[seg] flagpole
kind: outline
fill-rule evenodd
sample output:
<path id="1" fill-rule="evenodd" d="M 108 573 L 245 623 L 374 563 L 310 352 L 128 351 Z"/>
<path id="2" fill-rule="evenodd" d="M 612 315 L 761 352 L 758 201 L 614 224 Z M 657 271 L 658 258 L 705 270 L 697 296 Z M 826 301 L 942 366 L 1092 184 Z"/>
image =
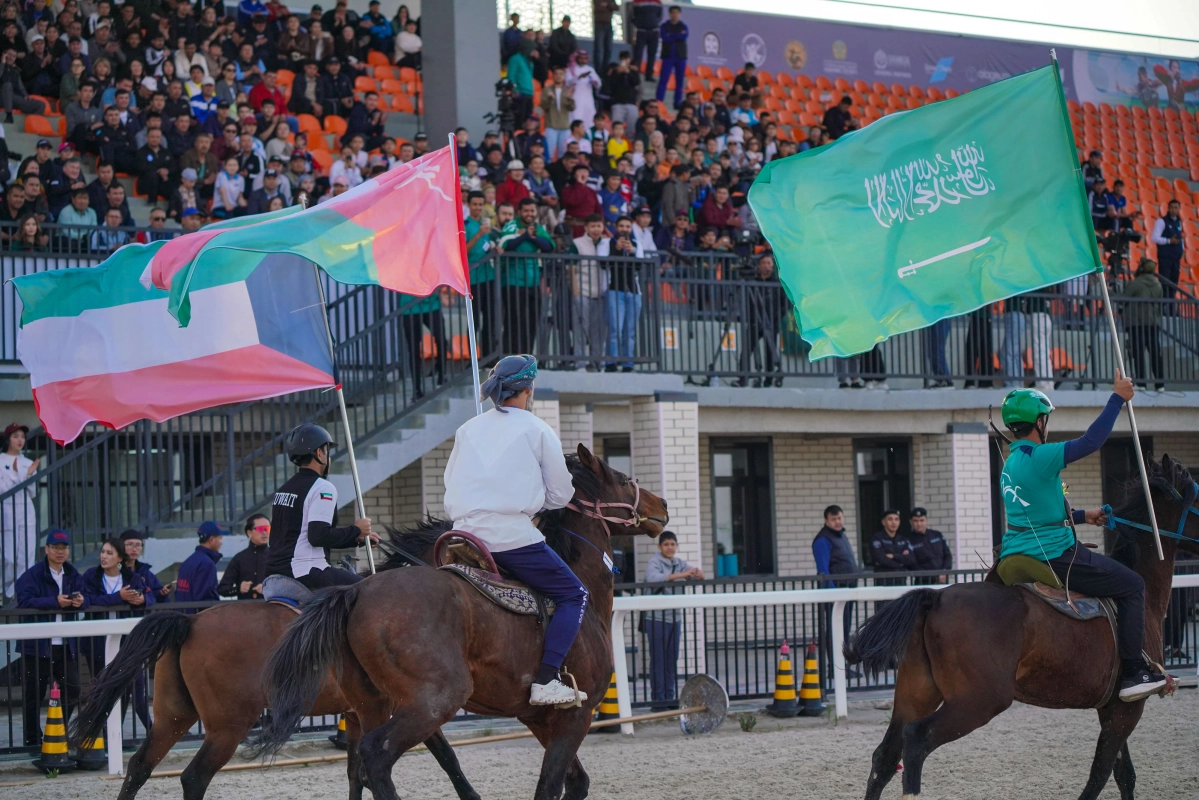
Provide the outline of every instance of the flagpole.
<path id="1" fill-rule="evenodd" d="M 1160 532 L 1152 499 L 1133 403 L 1130 399 L 1126 404 L 1142 488 L 1145 495 L 1149 518 L 1154 535 L 1154 542 L 1159 560 L 1164 560 Z M 1101 264 L 1097 264 L 1105 314 L 1108 321 L 1118 374 L 1131 379 L 1126 369 L 1109 291 L 1106 280 L 1106 272 Z M 1050 53 L 1058 84 L 1064 112 L 1064 94 L 1061 84 L 1061 73 L 1055 49 L 1050 48 Z"/>
<path id="2" fill-rule="evenodd" d="M 470 266 L 465 233 L 461 199 L 456 202 L 456 212 L 462 261 L 466 276 L 465 308 L 467 317 L 473 391 L 477 417 L 482 414 L 482 405 L 477 341 L 473 309 L 473 301 L 469 275 Z M 454 133 L 448 133 L 448 142 L 453 159 L 455 174 L 459 171 L 456 140 Z"/>
<path id="3" fill-rule="evenodd" d="M 349 421 L 342 383 L 338 381 L 335 386 L 343 427 L 347 452 L 355 494 L 356 507 L 359 519 L 366 518 L 366 513 L 360 479 L 353 447 L 351 426 Z M 328 318 L 328 310 L 325 290 L 318 265 L 313 261 L 314 274 L 320 299 L 320 313 L 325 326 L 333 369 L 336 374 L 335 349 Z M 371 539 L 367 536 L 364 542 L 366 547 L 368 564 L 371 574 L 375 574 L 376 570 Z M 300 201 L 301 205 L 306 208 L 307 196 L 301 194 Z"/>

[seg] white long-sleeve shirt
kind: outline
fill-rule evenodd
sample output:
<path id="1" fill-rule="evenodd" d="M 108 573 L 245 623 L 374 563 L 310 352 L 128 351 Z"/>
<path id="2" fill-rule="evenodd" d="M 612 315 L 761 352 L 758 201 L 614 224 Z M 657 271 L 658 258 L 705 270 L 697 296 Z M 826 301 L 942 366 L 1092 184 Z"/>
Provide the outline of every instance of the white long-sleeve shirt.
<path id="1" fill-rule="evenodd" d="M 1153 230 L 1150 237 L 1153 242 L 1160 245 L 1165 244 L 1167 245 L 1171 243 L 1164 235 L 1165 218 L 1159 218 L 1155 221 Z"/>
<path id="2" fill-rule="evenodd" d="M 574 489 L 558 437 L 548 425 L 530 412 L 510 407 L 506 413 L 493 409 L 468 421 L 458 429 L 453 450 L 444 473 L 444 508 L 456 528 L 474 534 L 493 551 L 501 552 L 543 542 L 544 538 L 531 521 L 540 510 L 562 508 L 572 499 Z"/>

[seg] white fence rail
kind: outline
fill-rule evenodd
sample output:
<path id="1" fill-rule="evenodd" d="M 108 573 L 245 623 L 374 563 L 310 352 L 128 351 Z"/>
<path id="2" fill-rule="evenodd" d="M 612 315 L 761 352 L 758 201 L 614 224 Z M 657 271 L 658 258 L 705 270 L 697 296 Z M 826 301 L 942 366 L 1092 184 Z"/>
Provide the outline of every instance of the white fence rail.
<path id="1" fill-rule="evenodd" d="M 611 631 L 621 718 L 632 716 L 627 660 L 621 656 L 626 650 L 624 623 L 628 614 L 635 612 L 684 609 L 725 608 L 819 604 L 833 603 L 832 620 L 840 620 L 847 602 L 893 600 L 910 591 L 922 588 L 946 589 L 948 585 L 817 589 L 735 593 L 657 595 L 615 598 Z M 129 633 L 140 619 L 124 619 L 29 623 L 0 625 L 0 641 L 106 636 L 105 663 L 111 663 L 118 653 L 122 636 Z M 842 624 L 832 624 L 835 707 L 839 718 L 848 715 L 848 694 L 843 649 L 844 639 Z M 122 772 L 123 735 L 120 704 L 116 703 L 108 719 L 106 734 L 109 774 L 118 775 Z M 1199 588 L 1199 575 L 1175 575 L 1171 586 L 1175 588 Z M 621 726 L 622 733 L 633 734 L 633 724 L 627 723 Z"/>

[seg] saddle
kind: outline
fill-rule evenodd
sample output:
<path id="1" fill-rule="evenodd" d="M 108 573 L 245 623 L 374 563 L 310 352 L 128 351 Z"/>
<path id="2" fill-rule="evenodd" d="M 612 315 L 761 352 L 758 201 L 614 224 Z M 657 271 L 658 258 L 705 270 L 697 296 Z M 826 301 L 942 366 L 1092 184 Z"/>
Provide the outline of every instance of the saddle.
<path id="1" fill-rule="evenodd" d="M 434 547 L 434 567 L 457 575 L 466 581 L 481 594 L 504 610 L 520 615 L 536 616 L 540 624 L 548 621 L 555 611 L 554 603 L 522 583 L 501 574 L 490 552 L 483 542 L 469 532 L 453 530 L 440 535 Z"/>
<path id="2" fill-rule="evenodd" d="M 262 581 L 262 590 L 264 598 L 267 602 L 286 607 L 298 614 L 304 606 L 312 600 L 314 593 L 297 580 L 283 575 L 270 575 Z"/>

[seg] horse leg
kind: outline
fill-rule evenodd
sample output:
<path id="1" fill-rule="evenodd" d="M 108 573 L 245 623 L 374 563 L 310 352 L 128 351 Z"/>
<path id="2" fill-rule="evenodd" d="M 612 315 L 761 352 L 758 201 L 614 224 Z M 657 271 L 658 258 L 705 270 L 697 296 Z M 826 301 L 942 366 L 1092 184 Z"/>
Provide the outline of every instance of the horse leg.
<path id="1" fill-rule="evenodd" d="M 865 794 L 866 800 L 879 800 L 883 790 L 896 773 L 904 748 L 904 729 L 909 723 L 927 716 L 933 712 L 941 702 L 942 696 L 934 681 L 927 654 L 923 646 L 914 646 L 919 641 L 914 638 L 913 645 L 908 648 L 898 671 L 895 696 L 890 723 L 882 741 L 873 754 L 872 767 Z"/>
<path id="2" fill-rule="evenodd" d="M 1116 700 L 1099 710 L 1101 729 L 1089 778 L 1080 796 L 1080 800 L 1094 800 L 1098 798 L 1114 769 L 1122 800 L 1132 800 L 1135 781 L 1135 775 L 1128 754 L 1126 740 L 1137 724 L 1143 711 L 1144 701 L 1133 703 L 1124 703 Z"/>
<path id="3" fill-rule="evenodd" d="M 250 725 L 243 726 L 217 726 L 208 728 L 204 742 L 181 776 L 184 800 L 201 800 L 209 784 L 216 773 L 231 759 L 240 743 L 250 730 Z"/>
<path id="4" fill-rule="evenodd" d="M 150 728 L 143 743 L 131 758 L 127 767 L 127 774 L 118 796 L 118 800 L 133 800 L 137 793 L 150 777 L 153 770 L 169 752 L 174 745 L 199 718 L 193 708 L 189 715 L 158 717 L 162 724 L 156 724 Z"/>
<path id="5" fill-rule="evenodd" d="M 447 719 L 441 719 L 424 700 L 419 697 L 415 703 L 397 709 L 386 722 L 365 734 L 358 745 L 364 781 L 376 800 L 400 800 L 391 775 L 393 766 L 402 754 L 417 744 L 432 737 Z M 454 710 L 461 706 L 460 702 L 453 705 Z"/>
<path id="6" fill-rule="evenodd" d="M 457 793 L 460 800 L 481 800 L 479 795 L 473 788 L 462 771 L 455 752 L 439 728 L 435 733 L 423 742 L 450 779 Z"/>
<path id="7" fill-rule="evenodd" d="M 974 696 L 967 699 L 946 698 L 941 707 L 928 716 L 906 725 L 903 730 L 903 798 L 918 798 L 920 794 L 922 769 L 925 760 L 936 748 L 960 738 L 985 724 L 1009 707 L 1014 698 L 1009 695 L 1005 698 L 999 697 Z"/>
<path id="8" fill-rule="evenodd" d="M 577 755 L 576 755 L 567 771 L 564 781 L 564 789 L 563 800 L 582 800 L 587 797 L 589 788 L 589 777 L 583 767 Z"/>
<path id="9" fill-rule="evenodd" d="M 149 778 L 153 769 L 160 763 L 174 745 L 198 720 L 199 716 L 184 682 L 176 653 L 167 653 L 157 661 L 155 683 L 154 714 L 159 723 L 149 729 L 142 744 L 131 758 L 127 767 L 127 773 L 117 800 L 132 800 Z"/>
<path id="10" fill-rule="evenodd" d="M 349 786 L 349 800 L 362 800 L 363 785 L 360 773 L 360 761 L 358 749 L 358 745 L 362 735 L 362 729 L 356 714 L 350 713 L 343 716 L 346 723 L 347 760 L 347 775 Z"/>
<path id="11" fill-rule="evenodd" d="M 548 723 L 529 726 L 545 748 L 541 772 L 535 793 L 534 800 L 580 800 L 586 796 L 589 786 L 589 779 L 577 757 L 578 750 L 590 726 L 590 709 L 568 711 L 560 710 L 551 715 Z M 564 787 L 568 791 L 563 798 Z"/>

